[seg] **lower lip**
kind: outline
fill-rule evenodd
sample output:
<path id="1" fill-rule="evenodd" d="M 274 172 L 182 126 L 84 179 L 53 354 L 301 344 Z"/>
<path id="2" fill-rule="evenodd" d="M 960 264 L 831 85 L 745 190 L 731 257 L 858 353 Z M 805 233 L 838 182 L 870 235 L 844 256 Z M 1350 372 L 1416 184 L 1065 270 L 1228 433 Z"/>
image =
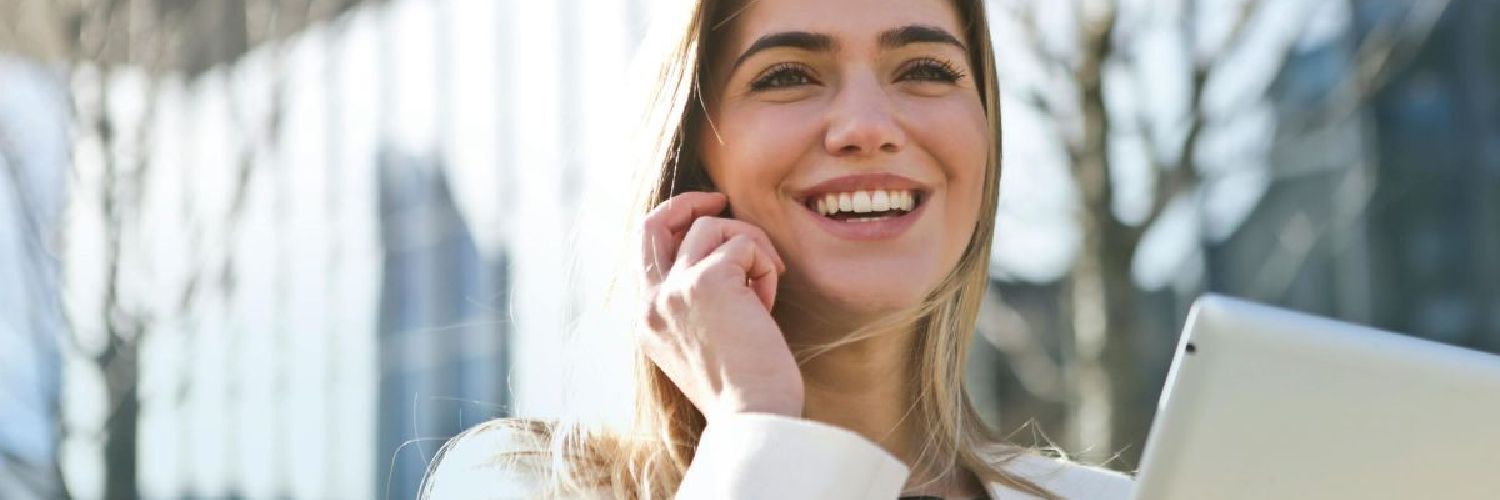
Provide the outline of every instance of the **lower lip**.
<path id="1" fill-rule="evenodd" d="M 813 219 L 817 225 L 835 236 L 843 239 L 865 241 L 891 239 L 900 236 L 915 222 L 925 209 L 929 200 L 923 200 L 922 204 L 917 205 L 912 211 L 900 216 L 883 218 L 879 220 L 869 221 L 840 221 L 823 216 L 815 211 L 803 206 L 803 212 Z"/>

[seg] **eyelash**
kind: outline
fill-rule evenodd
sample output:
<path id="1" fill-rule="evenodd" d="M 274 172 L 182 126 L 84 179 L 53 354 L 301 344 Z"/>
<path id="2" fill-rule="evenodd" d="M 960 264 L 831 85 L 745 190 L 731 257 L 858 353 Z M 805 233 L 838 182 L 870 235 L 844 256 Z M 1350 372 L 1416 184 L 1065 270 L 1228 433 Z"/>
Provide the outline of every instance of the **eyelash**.
<path id="1" fill-rule="evenodd" d="M 807 68 L 802 65 L 794 63 L 779 63 L 766 70 L 761 76 L 751 82 L 751 91 L 771 90 L 818 82 L 808 74 Z M 795 83 L 777 82 L 787 76 L 799 78 L 803 80 Z"/>
<path id="2" fill-rule="evenodd" d="M 752 81 L 750 85 L 751 91 L 760 91 L 786 88 L 819 82 L 809 75 L 805 66 L 794 63 L 779 63 L 766 70 L 761 76 Z M 951 63 L 929 57 L 917 59 L 908 64 L 906 71 L 902 73 L 902 77 L 906 78 L 919 71 L 929 71 L 935 73 L 924 78 L 913 78 L 918 81 L 955 83 L 966 76 Z M 800 79 L 794 82 L 785 82 L 788 77 Z"/>
<path id="3" fill-rule="evenodd" d="M 929 78 L 923 78 L 918 80 L 951 83 L 955 83 L 966 76 L 956 66 L 948 62 L 928 57 L 924 57 L 913 61 L 901 76 L 906 77 L 918 71 L 931 71 L 937 73 Z"/>

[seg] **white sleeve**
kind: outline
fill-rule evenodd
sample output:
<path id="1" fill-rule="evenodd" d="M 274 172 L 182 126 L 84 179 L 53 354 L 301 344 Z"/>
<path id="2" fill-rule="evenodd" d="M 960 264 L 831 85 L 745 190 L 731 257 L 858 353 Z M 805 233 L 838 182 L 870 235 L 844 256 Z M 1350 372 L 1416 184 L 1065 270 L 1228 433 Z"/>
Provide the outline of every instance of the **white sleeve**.
<path id="1" fill-rule="evenodd" d="M 830 499 L 893 499 L 899 496 L 909 474 L 907 466 L 873 442 L 850 430 L 809 420 L 768 414 L 737 414 L 716 419 L 705 428 L 695 455 L 675 497 L 679 499 Z"/>
<path id="2" fill-rule="evenodd" d="M 1016 457 L 1005 464 L 1006 471 L 1031 481 L 1062 498 L 1085 500 L 1124 500 L 1132 497 L 1135 481 L 1128 475 L 1103 468 L 1076 463 L 1065 460 L 1026 453 Z M 1038 498 L 1001 485 L 995 485 L 996 498 Z"/>

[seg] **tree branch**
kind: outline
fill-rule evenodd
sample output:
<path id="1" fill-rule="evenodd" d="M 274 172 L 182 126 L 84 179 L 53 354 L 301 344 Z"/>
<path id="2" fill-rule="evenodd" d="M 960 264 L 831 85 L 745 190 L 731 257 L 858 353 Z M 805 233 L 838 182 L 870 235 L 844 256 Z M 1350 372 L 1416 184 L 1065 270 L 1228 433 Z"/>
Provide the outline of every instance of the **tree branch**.
<path id="1" fill-rule="evenodd" d="M 1033 2 L 1027 1 L 1000 10 L 1010 15 L 1021 29 L 1021 34 L 1025 41 L 1023 45 L 1037 62 L 1043 76 L 1049 83 L 1058 80 L 1057 76 L 1070 74 L 1072 70 L 1067 58 L 1048 49 L 1046 42 L 1036 22 Z M 1056 114 L 1060 107 L 1052 102 L 1052 97 L 1038 89 L 1033 88 L 1027 97 L 1031 102 L 1043 104 L 1037 109 L 1053 116 L 1054 122 L 1060 125 L 1062 120 Z"/>
<path id="2" fill-rule="evenodd" d="M 1249 0 L 1242 5 L 1224 42 L 1213 55 L 1201 63 L 1196 60 L 1197 54 L 1194 13 L 1189 12 L 1183 22 L 1184 37 L 1188 45 L 1185 49 L 1187 56 L 1194 61 L 1188 98 L 1188 129 L 1183 139 L 1167 164 L 1162 164 L 1163 156 L 1157 148 L 1154 135 L 1145 135 L 1150 132 L 1144 113 L 1139 113 L 1138 118 L 1156 175 L 1151 205 L 1143 222 L 1127 231 L 1131 243 L 1138 242 L 1145 232 L 1164 212 L 1178 193 L 1191 189 L 1200 182 L 1194 158 L 1209 118 L 1204 109 L 1203 98 L 1208 85 L 1224 66 L 1225 56 L 1244 41 L 1249 23 L 1265 9 L 1266 2 L 1262 0 Z"/>
<path id="3" fill-rule="evenodd" d="M 1043 71 L 1050 75 L 1055 71 L 1066 73 L 1071 72 L 1070 64 L 1068 58 L 1048 49 L 1037 22 L 1034 6 L 1037 2 L 1025 1 L 1000 10 L 1011 15 L 1022 29 L 1022 34 L 1028 42 L 1028 47 L 1036 60 L 1044 66 Z"/>

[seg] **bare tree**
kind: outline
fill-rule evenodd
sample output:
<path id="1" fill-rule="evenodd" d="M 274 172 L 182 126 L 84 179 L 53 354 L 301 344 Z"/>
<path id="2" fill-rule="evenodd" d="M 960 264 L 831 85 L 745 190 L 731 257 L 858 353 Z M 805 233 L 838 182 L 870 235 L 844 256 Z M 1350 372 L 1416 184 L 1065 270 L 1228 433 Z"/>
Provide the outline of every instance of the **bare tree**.
<path id="1" fill-rule="evenodd" d="M 1078 255 L 1062 280 L 1058 301 L 1070 327 L 1064 334 L 1062 368 L 1069 404 L 1066 445 L 1097 461 L 1140 441 L 1149 422 L 1151 404 L 1140 399 L 1152 392 L 1135 373 L 1141 357 L 1134 351 L 1144 333 L 1141 315 L 1144 292 L 1132 275 L 1132 267 L 1147 233 L 1177 200 L 1202 196 L 1202 187 L 1223 171 L 1201 163 L 1205 135 L 1269 99 L 1265 84 L 1235 97 L 1231 105 L 1214 107 L 1205 98 L 1213 88 L 1245 77 L 1245 52 L 1258 52 L 1256 59 L 1271 61 L 1259 68 L 1266 83 L 1282 72 L 1296 54 L 1300 40 L 1331 7 L 1354 10 L 1348 0 L 1291 1 L 1261 0 L 1137 2 L 1122 0 L 1078 0 L 1064 4 L 1062 16 L 1043 16 L 1042 1 L 1015 0 L 1003 3 L 999 16 L 1019 34 L 1025 54 L 1043 77 L 1038 84 L 1016 88 L 1002 84 L 1005 92 L 1043 116 L 1043 127 L 1062 144 L 1079 201 L 1074 214 L 1081 238 Z M 1275 123 L 1284 137 L 1353 117 L 1398 67 L 1418 49 L 1447 5 L 1445 1 L 1407 3 L 1408 12 L 1355 41 L 1350 70 L 1318 105 Z M 1136 220 L 1119 216 L 1116 205 L 1123 188 L 1115 172 L 1121 159 L 1115 144 L 1130 139 L 1143 146 L 1153 185 L 1145 215 Z M 1162 76 L 1160 66 L 1146 66 L 1143 56 L 1161 47 L 1145 47 L 1144 39 L 1170 29 L 1181 64 L 1168 66 L 1187 73 Z M 1148 88 L 1162 79 L 1187 82 L 1180 102 L 1165 102 Z M 1131 98 L 1128 106 L 1108 96 L 1123 89 Z M 1055 33 L 1072 34 L 1071 39 L 1057 40 Z M 1252 37 L 1275 33 L 1270 41 Z"/>

